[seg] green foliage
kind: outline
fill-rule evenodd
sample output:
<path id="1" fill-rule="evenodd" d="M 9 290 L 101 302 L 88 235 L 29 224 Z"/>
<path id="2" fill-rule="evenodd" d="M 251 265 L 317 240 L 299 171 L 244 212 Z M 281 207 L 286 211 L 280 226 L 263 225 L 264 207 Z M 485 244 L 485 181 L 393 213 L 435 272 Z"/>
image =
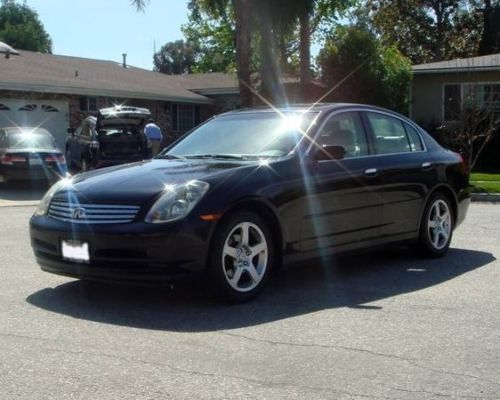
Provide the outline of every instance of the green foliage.
<path id="1" fill-rule="evenodd" d="M 192 73 L 197 57 L 198 59 L 199 49 L 195 44 L 181 40 L 176 40 L 178 41 L 165 43 L 158 52 L 154 54 L 153 60 L 154 64 L 154 70 L 160 72 L 167 74 L 177 74 Z"/>
<path id="2" fill-rule="evenodd" d="M 4 42 L 17 49 L 30 50 L 45 53 L 51 53 L 52 49 L 52 42 L 50 36 L 45 30 L 36 12 L 24 3 L 19 3 L 15 0 L 2 0 L 0 8 L 0 41 Z"/>
<path id="3" fill-rule="evenodd" d="M 196 59 L 192 67 L 192 72 L 234 72 L 236 68 L 235 29 L 234 19 L 232 9 L 229 4 L 220 9 L 221 5 L 217 4 L 215 13 L 209 13 L 206 9 L 206 5 L 204 1 L 190 0 L 188 7 L 190 11 L 188 23 L 182 26 L 182 30 L 187 41 L 193 43 L 199 51 Z"/>
<path id="4" fill-rule="evenodd" d="M 344 82 L 339 85 L 332 95 L 332 100 L 373 104 L 406 113 L 408 109 L 408 102 L 409 88 L 411 81 L 411 62 L 401 54 L 396 47 L 384 47 L 378 39 L 370 32 L 354 25 L 348 27 L 338 27 L 331 35 L 320 52 L 317 62 L 320 67 L 323 81 L 331 87 L 338 84 L 353 71 L 357 71 Z"/>
<path id="5" fill-rule="evenodd" d="M 464 57 L 473 56 L 477 54 L 482 28 L 482 15 L 478 12 L 482 2 L 478 0 L 367 0 L 366 4 L 357 12 L 363 21 L 368 21 L 372 28 L 380 37 L 384 45 L 394 45 L 415 64 Z"/>

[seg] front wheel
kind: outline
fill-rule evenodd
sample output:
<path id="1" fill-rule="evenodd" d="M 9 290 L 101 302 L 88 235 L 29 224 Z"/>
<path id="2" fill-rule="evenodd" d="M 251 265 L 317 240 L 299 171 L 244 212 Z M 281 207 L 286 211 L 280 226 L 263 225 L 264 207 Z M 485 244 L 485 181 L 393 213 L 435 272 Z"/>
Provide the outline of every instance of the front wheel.
<path id="1" fill-rule="evenodd" d="M 428 201 L 426 208 L 422 217 L 419 240 L 418 247 L 419 252 L 422 256 L 429 257 L 439 257 L 444 255 L 447 251 L 451 242 L 453 231 L 453 214 L 450 202 L 447 196 L 441 193 L 435 193 Z"/>
<path id="2" fill-rule="evenodd" d="M 274 262 L 273 238 L 269 229 L 259 215 L 246 211 L 240 211 L 229 216 L 225 219 L 215 233 L 210 259 L 210 272 L 214 282 L 221 293 L 229 300 L 235 302 L 243 302 L 256 296 L 263 288 L 270 277 Z"/>

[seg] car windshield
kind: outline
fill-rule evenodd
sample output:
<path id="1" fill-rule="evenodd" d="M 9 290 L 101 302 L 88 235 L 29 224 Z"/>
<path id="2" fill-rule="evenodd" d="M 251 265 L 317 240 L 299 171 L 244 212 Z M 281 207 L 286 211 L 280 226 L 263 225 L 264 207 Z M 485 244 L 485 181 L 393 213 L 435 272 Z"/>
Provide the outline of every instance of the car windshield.
<path id="1" fill-rule="evenodd" d="M 288 154 L 294 149 L 304 132 L 308 130 L 317 114 L 312 112 L 279 114 L 272 112 L 259 112 L 255 113 L 243 113 L 224 116 L 216 118 L 202 125 L 165 153 L 160 154 L 158 158 L 171 156 L 184 157 L 242 157 L 280 157 Z"/>
<path id="2" fill-rule="evenodd" d="M 53 139 L 48 133 L 44 132 L 21 132 L 17 133 L 12 133 L 7 136 L 7 142 L 8 148 L 15 149 L 23 149 L 27 148 L 34 149 L 53 149 L 56 147 Z"/>

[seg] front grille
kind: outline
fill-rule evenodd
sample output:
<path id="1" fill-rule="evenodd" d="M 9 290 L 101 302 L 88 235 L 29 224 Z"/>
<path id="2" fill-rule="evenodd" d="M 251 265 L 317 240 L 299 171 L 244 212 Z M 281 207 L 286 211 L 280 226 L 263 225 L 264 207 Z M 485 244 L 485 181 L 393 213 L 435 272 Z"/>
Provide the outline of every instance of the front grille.
<path id="1" fill-rule="evenodd" d="M 139 211 L 140 207 L 132 205 L 89 204 L 83 203 L 73 203 L 57 200 L 53 200 L 50 205 L 48 212 L 48 216 L 57 220 L 75 223 L 96 224 L 113 224 L 128 223 L 133 221 Z"/>

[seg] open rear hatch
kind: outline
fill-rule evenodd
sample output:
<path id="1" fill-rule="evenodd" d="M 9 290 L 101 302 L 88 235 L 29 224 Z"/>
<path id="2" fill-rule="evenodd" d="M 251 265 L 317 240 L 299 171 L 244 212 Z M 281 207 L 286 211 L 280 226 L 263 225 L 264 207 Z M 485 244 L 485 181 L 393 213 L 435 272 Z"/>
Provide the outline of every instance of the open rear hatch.
<path id="1" fill-rule="evenodd" d="M 144 108 L 130 107 L 123 106 L 121 107 L 112 107 L 99 110 L 96 124 L 96 128 L 99 138 L 99 150 L 101 157 L 110 158 L 142 159 L 147 153 L 147 140 L 143 132 L 144 125 L 151 116 L 150 110 Z"/>

